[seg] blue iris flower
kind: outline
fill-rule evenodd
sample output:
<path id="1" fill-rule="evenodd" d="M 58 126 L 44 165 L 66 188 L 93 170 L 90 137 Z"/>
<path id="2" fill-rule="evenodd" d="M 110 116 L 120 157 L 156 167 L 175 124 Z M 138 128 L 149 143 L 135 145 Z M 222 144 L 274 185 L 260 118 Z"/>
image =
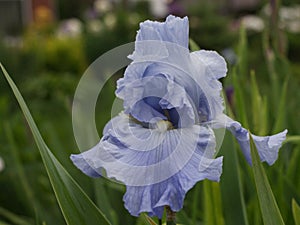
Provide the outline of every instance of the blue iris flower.
<path id="1" fill-rule="evenodd" d="M 124 101 L 124 112 L 112 119 L 104 129 L 102 138 L 98 144 L 90 150 L 77 155 L 71 155 L 72 162 L 86 174 L 92 177 L 100 177 L 104 168 L 109 178 L 114 178 L 126 185 L 126 192 L 123 199 L 126 207 L 132 215 L 137 216 L 142 212 L 148 212 L 150 216 L 162 217 L 164 206 L 168 205 L 174 211 L 178 211 L 182 208 L 185 195 L 197 182 L 206 179 L 214 181 L 219 181 L 222 170 L 222 157 L 216 157 L 216 138 L 212 129 L 226 128 L 236 137 L 247 160 L 251 164 L 249 140 L 249 132 L 238 122 L 233 120 L 224 114 L 224 107 L 221 95 L 222 84 L 217 80 L 226 76 L 227 70 L 225 61 L 217 52 L 202 50 L 191 53 L 188 48 L 188 17 L 180 18 L 169 15 L 164 23 L 147 21 L 140 24 L 140 29 L 137 34 L 135 45 L 135 51 L 129 57 L 132 61 L 125 71 L 124 77 L 118 80 L 117 85 L 116 95 Z M 277 160 L 279 148 L 286 136 L 287 130 L 272 136 L 262 137 L 252 135 L 261 160 L 271 165 Z"/>

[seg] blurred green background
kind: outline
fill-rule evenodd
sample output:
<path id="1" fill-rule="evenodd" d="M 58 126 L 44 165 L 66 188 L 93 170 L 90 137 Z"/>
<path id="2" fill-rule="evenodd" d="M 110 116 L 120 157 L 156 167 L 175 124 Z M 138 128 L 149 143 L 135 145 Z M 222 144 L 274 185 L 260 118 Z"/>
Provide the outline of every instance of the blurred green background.
<path id="1" fill-rule="evenodd" d="M 85 70 L 95 59 L 107 51 L 122 44 L 134 41 L 140 22 L 147 19 L 163 21 L 168 14 L 183 16 L 188 15 L 190 22 L 190 38 L 203 49 L 215 50 L 225 57 L 229 70 L 227 77 L 222 80 L 227 101 L 227 111 L 255 134 L 260 135 L 270 135 L 287 128 L 289 137 L 280 152 L 278 161 L 271 167 L 265 167 L 273 191 L 284 220 L 288 224 L 294 224 L 291 202 L 293 198 L 300 204 L 300 125 L 300 6 L 297 0 L 268 1 L 254 0 L 241 1 L 233 0 L 144 1 L 114 0 L 75 0 L 0 1 L 0 61 L 7 69 L 22 93 L 47 144 L 57 158 L 105 214 L 113 224 L 144 224 L 144 219 L 132 217 L 124 208 L 122 198 L 126 187 L 104 180 L 94 180 L 85 176 L 72 165 L 68 155 L 79 152 L 74 139 L 71 119 L 72 101 L 76 86 Z M 27 124 L 4 77 L 0 77 L 0 224 L 65 224 L 40 156 Z M 178 215 L 178 222 L 185 224 L 217 224 L 242 225 L 245 217 L 249 224 L 263 224 L 251 169 L 245 161 L 230 133 L 226 135 L 220 154 L 224 156 L 224 170 L 220 184 L 209 182 L 201 182 L 188 193 L 183 210 Z M 115 80 L 123 74 L 121 72 L 108 81 L 98 98 L 101 103 L 97 107 L 97 126 L 100 133 L 108 120 L 116 86 Z M 217 221 L 208 216 L 211 211 L 216 213 Z M 244 203 L 246 212 L 242 211 L 241 202 Z"/>

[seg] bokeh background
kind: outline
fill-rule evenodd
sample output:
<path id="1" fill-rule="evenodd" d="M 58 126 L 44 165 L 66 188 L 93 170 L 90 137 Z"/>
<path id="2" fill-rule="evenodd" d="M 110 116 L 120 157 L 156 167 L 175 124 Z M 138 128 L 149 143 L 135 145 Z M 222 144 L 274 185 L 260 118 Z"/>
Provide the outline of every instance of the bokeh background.
<path id="1" fill-rule="evenodd" d="M 168 14 L 189 17 L 190 27 L 191 48 L 196 49 L 195 43 L 202 49 L 216 50 L 225 57 L 229 69 L 228 76 L 222 80 L 224 87 L 227 104 L 227 111 L 255 134 L 264 135 L 272 134 L 287 128 L 289 137 L 280 152 L 279 160 L 271 167 L 265 167 L 274 194 L 286 224 L 294 224 L 291 206 L 292 198 L 300 204 L 300 127 L 300 4 L 298 0 L 209 0 L 38 0 L 0 0 L 0 61 L 6 68 L 20 89 L 46 142 L 56 157 L 106 215 L 113 224 L 144 224 L 144 219 L 131 217 L 123 207 L 122 196 L 126 187 L 103 179 L 94 180 L 87 177 L 75 168 L 69 159 L 69 154 L 79 152 L 73 136 L 71 116 L 73 96 L 78 82 L 87 67 L 98 57 L 107 51 L 122 44 L 134 41 L 140 22 L 147 19 L 163 21 Z M 4 77 L 0 77 L 0 224 L 65 224 L 40 156 L 27 124 Z M 218 224 L 238 224 L 239 218 L 244 215 L 240 205 L 244 201 L 249 224 L 262 224 L 262 220 L 251 169 L 246 163 L 230 134 L 226 135 L 220 155 L 225 155 L 224 170 L 221 183 L 201 182 L 187 194 L 184 209 L 178 215 L 178 221 L 184 224 L 214 224 L 207 211 L 210 206 L 215 207 Z M 117 78 L 122 76 L 122 70 L 107 82 L 99 97 L 96 117 L 99 134 L 109 119 Z"/>

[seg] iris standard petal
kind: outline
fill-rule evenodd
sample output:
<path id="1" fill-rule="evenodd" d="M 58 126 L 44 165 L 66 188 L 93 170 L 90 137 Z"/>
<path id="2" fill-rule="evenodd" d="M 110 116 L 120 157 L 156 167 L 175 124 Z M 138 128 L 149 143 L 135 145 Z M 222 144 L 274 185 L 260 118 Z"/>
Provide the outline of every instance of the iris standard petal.
<path id="1" fill-rule="evenodd" d="M 137 34 L 136 41 L 155 40 L 159 40 L 163 41 L 170 42 L 180 45 L 183 47 L 188 48 L 189 38 L 189 29 L 188 18 L 186 17 L 182 18 L 176 17 L 172 15 L 170 15 L 167 17 L 165 22 L 161 22 L 151 21 L 148 20 L 140 24 L 140 29 Z"/>
<path id="2" fill-rule="evenodd" d="M 166 92 L 166 88 L 168 81 L 164 77 L 160 76 L 148 78 L 142 79 L 137 79 L 129 83 L 117 91 L 116 94 L 119 98 L 123 99 L 124 101 L 123 105 L 126 113 L 132 115 L 136 119 L 141 122 L 145 122 L 147 123 L 152 122 L 154 123 L 162 119 L 167 119 L 163 112 L 160 108 L 159 104 L 159 100 L 165 96 Z M 148 99 L 157 99 L 157 101 L 151 100 Z"/>
<path id="3" fill-rule="evenodd" d="M 167 74 L 160 73 L 134 80 L 121 88 L 117 92 L 117 96 L 124 100 L 125 113 L 132 115 L 136 119 L 141 122 L 151 123 L 155 123 L 160 120 L 168 120 L 176 127 L 189 127 L 196 123 L 196 111 L 197 111 L 193 105 L 193 101 L 186 92 L 184 88 L 172 80 L 174 79 Z"/>
<path id="4" fill-rule="evenodd" d="M 274 164 L 278 157 L 278 151 L 286 137 L 287 129 L 277 134 L 270 136 L 258 136 L 251 134 L 259 155 L 262 162 L 266 162 L 270 165 Z M 243 128 L 239 122 L 233 120 L 227 116 L 223 114 L 216 119 L 214 127 L 217 128 L 222 127 L 226 127 L 235 136 L 239 143 L 242 151 L 247 161 L 250 165 L 252 164 L 250 148 L 250 144 L 249 133 L 245 128 Z"/>
<path id="5" fill-rule="evenodd" d="M 135 46 L 135 50 L 132 55 L 128 56 L 131 60 L 149 60 L 149 56 L 154 58 L 159 59 L 167 58 L 173 52 L 169 52 L 165 44 L 166 42 L 175 44 L 184 48 L 188 50 L 188 43 L 189 39 L 188 34 L 189 30 L 188 17 L 181 18 L 170 15 L 167 18 L 165 22 L 147 21 L 140 23 L 140 29 L 137 34 L 136 39 Z"/>
<path id="6" fill-rule="evenodd" d="M 196 112 L 196 122 L 205 122 L 214 119 L 214 117 L 224 111 L 224 103 L 221 95 L 222 85 L 218 80 L 220 78 L 225 76 L 227 71 L 225 60 L 215 52 L 202 50 L 196 52 L 190 53 L 185 49 L 177 45 L 170 43 L 165 43 L 165 46 L 169 54 L 169 56 L 165 58 L 158 58 L 152 55 L 143 60 L 139 59 L 134 60 L 132 64 L 127 67 L 124 78 L 118 82 L 118 89 L 116 93 L 120 95 L 122 90 L 128 88 L 129 83 L 137 79 L 154 76 L 158 76 L 162 74 L 171 79 L 185 90 L 187 96 L 189 97 Z"/>
<path id="7" fill-rule="evenodd" d="M 205 65 L 205 76 L 210 77 L 208 78 L 216 80 L 226 76 L 227 70 L 226 62 L 223 57 L 218 54 L 217 52 L 213 51 L 204 50 L 200 50 L 192 53 L 194 55 Z"/>
<path id="8" fill-rule="evenodd" d="M 201 88 L 204 94 L 201 98 L 205 98 L 206 102 L 203 103 L 199 102 L 199 109 L 203 108 L 205 104 L 209 110 L 207 121 L 213 120 L 216 116 L 223 113 L 224 109 L 224 101 L 221 95 L 222 87 L 222 83 L 218 79 L 222 77 L 226 76 L 227 69 L 225 60 L 220 55 L 213 51 L 199 50 L 201 51 L 192 52 L 190 57 L 194 68 L 196 72 L 195 72 L 193 77 L 197 83 L 201 84 Z"/>

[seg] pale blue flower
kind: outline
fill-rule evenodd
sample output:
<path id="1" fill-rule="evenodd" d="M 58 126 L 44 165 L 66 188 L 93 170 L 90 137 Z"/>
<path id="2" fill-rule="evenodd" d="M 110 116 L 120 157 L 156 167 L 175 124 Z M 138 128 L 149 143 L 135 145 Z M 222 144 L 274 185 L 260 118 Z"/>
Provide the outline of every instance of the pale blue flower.
<path id="1" fill-rule="evenodd" d="M 165 23 L 148 21 L 142 22 L 136 38 L 135 51 L 129 57 L 133 60 L 126 70 L 123 78 L 118 80 L 116 95 L 124 101 L 124 112 L 110 121 L 106 126 L 103 132 L 103 137 L 95 147 L 81 154 L 71 156 L 73 163 L 86 174 L 93 177 L 100 177 L 104 168 L 108 176 L 126 184 L 126 193 L 124 197 L 125 206 L 132 215 L 137 216 L 142 212 L 147 212 L 152 216 L 162 217 L 164 206 L 169 205 L 173 211 L 178 211 L 182 208 L 185 195 L 198 181 L 206 179 L 214 181 L 219 181 L 222 170 L 222 157 L 216 158 L 216 139 L 212 129 L 223 127 L 229 129 L 237 139 L 248 162 L 251 163 L 249 143 L 249 133 L 237 122 L 231 119 L 224 114 L 223 100 L 220 94 L 223 85 L 217 80 L 226 76 L 227 70 L 225 60 L 216 52 L 202 50 L 190 53 L 188 46 L 188 19 L 168 16 Z M 278 134 L 268 137 L 253 136 L 261 160 L 273 165 L 278 156 L 278 151 L 286 135 L 286 130 Z"/>

